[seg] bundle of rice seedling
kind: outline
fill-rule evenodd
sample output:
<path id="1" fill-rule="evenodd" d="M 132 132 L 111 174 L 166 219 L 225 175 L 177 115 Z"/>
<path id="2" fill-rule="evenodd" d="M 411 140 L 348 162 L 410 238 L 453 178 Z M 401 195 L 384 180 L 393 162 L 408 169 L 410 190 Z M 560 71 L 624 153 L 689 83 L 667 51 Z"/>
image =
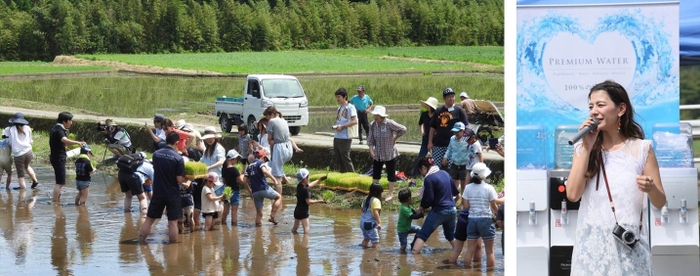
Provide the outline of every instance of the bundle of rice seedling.
<path id="1" fill-rule="evenodd" d="M 206 164 L 199 162 L 185 162 L 185 174 L 188 179 L 202 178 L 206 177 L 207 173 L 208 173 L 207 166 Z"/>
<path id="2" fill-rule="evenodd" d="M 325 191 L 324 191 L 322 195 L 322 199 L 328 202 L 329 201 L 331 201 L 335 195 L 335 193 L 333 191 L 327 190 Z"/>

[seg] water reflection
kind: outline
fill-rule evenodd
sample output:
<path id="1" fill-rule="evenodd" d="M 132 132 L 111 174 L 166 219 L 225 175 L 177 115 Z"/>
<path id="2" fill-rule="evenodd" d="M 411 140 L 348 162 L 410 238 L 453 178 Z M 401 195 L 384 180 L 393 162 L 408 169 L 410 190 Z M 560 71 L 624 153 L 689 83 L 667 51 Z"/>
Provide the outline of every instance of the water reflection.
<path id="1" fill-rule="evenodd" d="M 68 264 L 69 262 L 68 258 L 66 230 L 66 219 L 63 208 L 60 204 L 56 204 L 53 206 L 54 218 L 55 216 L 53 231 L 51 237 L 51 263 L 58 275 L 73 275 L 73 272 L 69 268 Z"/>
<path id="2" fill-rule="evenodd" d="M 144 219 L 137 210 L 124 212 L 121 202 L 123 196 L 111 178 L 94 177 L 87 206 L 52 204 L 46 195 L 52 187 L 40 187 L 40 191 L 7 191 L 0 194 L 0 257 L 11 256 L 13 261 L 0 264 L 0 275 L 16 275 L 18 271 L 26 275 L 87 275 L 97 273 L 108 275 L 120 274 L 129 275 L 332 275 L 405 275 L 435 273 L 457 275 L 503 275 L 503 261 L 500 244 L 496 244 L 497 272 L 447 266 L 442 262 L 449 257 L 450 245 L 439 236 L 428 240 L 425 255 L 400 254 L 396 233 L 397 211 L 384 210 L 381 214 L 383 228 L 380 232 L 380 243 L 377 249 L 362 249 L 359 245 L 362 239 L 359 227 L 360 209 L 333 209 L 323 205 L 311 205 L 310 233 L 293 235 L 290 231 L 293 224 L 292 216 L 295 200 L 284 200 L 285 212 L 280 214 L 280 224 L 276 226 L 266 223 L 261 227 L 254 227 L 255 207 L 249 196 L 241 199 L 238 226 L 219 225 L 217 230 L 181 234 L 175 244 L 164 243 L 167 238 L 167 220 L 156 221 L 148 244 L 138 244 L 138 231 Z M 50 182 L 53 176 L 49 175 L 39 181 Z"/>
<path id="3" fill-rule="evenodd" d="M 79 247 L 80 255 L 82 263 L 87 263 L 88 259 L 92 254 L 92 243 L 94 240 L 94 233 L 91 226 L 89 213 L 86 205 L 80 205 L 75 207 L 78 213 L 78 215 L 75 228 L 77 233 L 76 238 Z"/>

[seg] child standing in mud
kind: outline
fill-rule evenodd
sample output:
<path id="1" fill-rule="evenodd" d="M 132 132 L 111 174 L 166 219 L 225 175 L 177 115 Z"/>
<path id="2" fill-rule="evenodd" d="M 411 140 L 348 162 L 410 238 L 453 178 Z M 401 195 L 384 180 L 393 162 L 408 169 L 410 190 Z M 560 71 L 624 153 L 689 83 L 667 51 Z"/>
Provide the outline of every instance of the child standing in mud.
<path id="1" fill-rule="evenodd" d="M 222 198 L 224 196 L 216 196 L 214 190 L 214 186 L 217 181 L 218 183 L 218 175 L 214 172 L 209 172 L 205 180 L 204 186 L 201 193 L 202 207 L 202 214 L 205 219 L 205 231 L 213 230 L 214 220 L 218 218 L 219 205 L 218 203 Z"/>
<path id="2" fill-rule="evenodd" d="M 304 230 L 304 234 L 309 234 L 309 205 L 323 203 L 327 202 L 324 200 L 311 200 L 310 195 L 309 188 L 314 187 L 327 178 L 325 175 L 310 183 L 309 182 L 309 178 L 310 172 L 306 169 L 303 168 L 298 171 L 296 175 L 298 183 L 296 196 L 297 198 L 297 204 L 294 211 L 294 216 L 295 220 L 294 225 L 291 231 L 292 233 L 296 234 L 300 223 Z"/>
<path id="3" fill-rule="evenodd" d="M 411 220 L 421 218 L 425 215 L 423 213 L 417 212 L 410 206 L 412 200 L 411 193 L 409 189 L 405 188 L 398 192 L 398 197 L 401 204 L 397 226 L 397 231 L 400 243 L 401 248 L 400 249 L 402 253 L 406 251 L 408 235 L 412 233 L 416 233 L 420 231 L 421 227 L 415 225 L 411 225 Z M 413 247 L 415 240 L 415 235 L 412 244 L 411 242 L 411 247 Z"/>
<path id="4" fill-rule="evenodd" d="M 369 193 L 362 205 L 362 215 L 360 221 L 360 225 L 363 235 L 362 248 L 375 248 L 379 242 L 378 230 L 381 230 L 381 222 L 380 218 L 381 206 L 381 195 L 383 191 L 383 187 L 378 184 L 372 184 L 369 189 Z M 372 246 L 368 245 L 371 240 Z"/>
<path id="5" fill-rule="evenodd" d="M 80 148 L 80 154 L 78 158 L 75 162 L 76 178 L 76 186 L 79 192 L 75 199 L 75 205 L 81 205 L 85 204 L 88 196 L 89 188 L 91 181 L 91 174 L 95 172 L 97 168 L 93 168 L 92 163 L 89 156 L 92 156 L 91 148 L 86 145 Z"/>

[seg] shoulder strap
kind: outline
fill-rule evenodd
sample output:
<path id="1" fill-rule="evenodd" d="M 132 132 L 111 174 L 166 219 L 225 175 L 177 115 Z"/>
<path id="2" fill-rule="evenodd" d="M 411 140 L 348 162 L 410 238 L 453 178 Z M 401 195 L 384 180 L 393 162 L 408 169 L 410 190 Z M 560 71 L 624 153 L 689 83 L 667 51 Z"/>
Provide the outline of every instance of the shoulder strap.
<path id="1" fill-rule="evenodd" d="M 601 166 L 601 171 L 602 171 L 609 200 L 612 211 L 615 218 L 616 224 L 618 224 L 618 223 L 615 212 L 615 207 L 612 199 L 611 194 L 608 183 L 607 176 L 604 164 L 602 153 L 602 150 L 599 154 L 599 158 Z M 640 232 L 642 230 L 643 220 L 643 207 L 640 213 L 640 219 L 639 228 Z M 597 182 L 600 182 L 599 181 L 600 176 L 599 178 L 600 172 L 598 175 Z M 596 185 L 596 191 L 598 187 L 598 183 Z"/>

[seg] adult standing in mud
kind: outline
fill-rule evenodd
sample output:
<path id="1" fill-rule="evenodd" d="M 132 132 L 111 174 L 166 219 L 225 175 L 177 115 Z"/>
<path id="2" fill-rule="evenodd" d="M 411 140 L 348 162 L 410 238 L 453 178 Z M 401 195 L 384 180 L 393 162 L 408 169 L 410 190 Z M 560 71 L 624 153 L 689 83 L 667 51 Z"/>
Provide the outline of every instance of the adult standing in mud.
<path id="1" fill-rule="evenodd" d="M 7 128 L 5 132 L 9 138 L 9 143 L 13 156 L 19 184 L 18 189 L 26 189 L 25 175 L 28 171 L 29 165 L 33 158 L 32 144 L 33 142 L 31 129 L 28 125 L 28 121 L 25 119 L 23 114 L 18 112 L 8 122 L 13 126 Z M 32 188 L 35 188 L 38 183 L 34 180 Z"/>
<path id="2" fill-rule="evenodd" d="M 415 244 L 412 249 L 413 254 L 420 254 L 420 253 L 425 242 L 439 226 L 442 226 L 445 239 L 451 243 L 454 249 L 454 241 L 457 211 L 454 198 L 459 195 L 459 193 L 450 175 L 444 170 L 440 170 L 438 166 L 432 164 L 428 158 L 422 158 L 419 162 L 419 171 L 424 177 L 424 189 L 420 211 L 424 213 L 430 210 L 425 219 L 420 231 L 416 235 L 416 239 Z"/>
<path id="3" fill-rule="evenodd" d="M 459 106 L 455 104 L 455 91 L 451 88 L 446 88 L 443 92 L 444 105 L 443 105 L 437 109 L 435 114 L 432 118 L 428 144 L 428 151 L 432 152 L 432 157 L 434 161 L 434 164 L 442 164 L 442 160 L 449 144 L 452 134 L 451 130 L 456 122 L 461 122 L 466 126 L 468 126 L 467 116 L 464 110 Z"/>
<path id="4" fill-rule="evenodd" d="M 266 109 L 263 113 L 264 117 L 269 119 L 267 126 L 268 140 L 271 150 L 271 157 L 270 166 L 272 175 L 277 179 L 275 190 L 281 195 L 282 193 L 282 189 L 281 185 L 283 178 L 286 178 L 283 168 L 284 163 L 290 161 L 293 155 L 293 147 L 290 139 L 290 135 L 288 123 L 280 117 L 278 112 L 275 107 L 271 106 Z"/>
<path id="5" fill-rule="evenodd" d="M 54 202 L 60 202 L 61 189 L 66 184 L 66 170 L 65 168 L 67 156 L 66 151 L 66 146 L 75 145 L 80 145 L 81 147 L 87 145 L 84 141 L 75 141 L 68 138 L 68 131 L 73 123 L 73 115 L 68 112 L 62 112 L 58 114 L 57 122 L 51 130 L 49 135 L 50 157 L 50 162 L 54 170 L 56 184 L 53 191 L 53 196 L 52 198 Z"/>
<path id="6" fill-rule="evenodd" d="M 169 239 L 171 243 L 177 242 L 178 234 L 178 220 L 182 217 L 182 213 L 180 193 L 180 185 L 187 187 L 191 184 L 191 180 L 185 179 L 185 173 L 184 158 L 177 153 L 177 144 L 181 138 L 177 133 L 171 132 L 166 135 L 166 141 L 167 147 L 156 151 L 153 155 L 154 179 L 153 184 L 154 195 L 148 207 L 146 219 L 140 228 L 139 241 L 144 242 L 147 236 L 150 234 L 151 228 L 156 219 L 161 218 L 167 206 L 167 210 Z"/>
<path id="7" fill-rule="evenodd" d="M 350 155 L 352 137 L 350 137 L 349 128 L 357 124 L 357 112 L 354 106 L 348 102 L 348 95 L 345 88 L 339 88 L 335 93 L 336 100 L 339 105 L 337 112 L 336 122 L 333 127 L 335 131 L 333 145 L 335 162 L 338 166 L 338 170 L 342 173 L 347 172 L 354 172 L 354 167 Z"/>
<path id="8" fill-rule="evenodd" d="M 357 89 L 357 94 L 352 97 L 349 102 L 356 108 L 357 113 L 357 117 L 359 126 L 358 131 L 359 144 L 362 144 L 362 130 L 364 129 L 365 133 L 369 136 L 369 123 L 367 115 L 372 109 L 373 103 L 372 99 L 365 92 L 364 86 L 359 86 Z"/>

